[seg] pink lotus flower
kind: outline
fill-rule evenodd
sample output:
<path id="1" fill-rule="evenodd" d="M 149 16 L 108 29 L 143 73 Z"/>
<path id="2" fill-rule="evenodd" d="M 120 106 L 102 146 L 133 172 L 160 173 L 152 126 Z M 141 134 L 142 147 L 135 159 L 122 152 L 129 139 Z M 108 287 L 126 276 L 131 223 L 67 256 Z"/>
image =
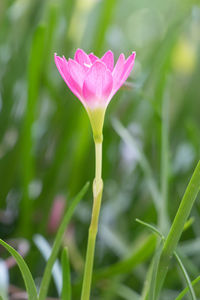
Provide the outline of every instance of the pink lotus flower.
<path id="1" fill-rule="evenodd" d="M 70 59 L 67 61 L 64 56 L 61 58 L 55 54 L 55 63 L 63 79 L 70 89 L 83 104 L 87 111 L 92 125 L 93 131 L 97 129 L 96 126 L 100 126 L 102 130 L 105 110 L 108 104 L 114 95 L 127 79 L 133 67 L 136 53 L 134 51 L 126 60 L 123 52 L 119 57 L 115 66 L 114 65 L 114 55 L 110 50 L 104 54 L 102 58 L 99 58 L 92 53 L 88 55 L 82 50 L 78 49 L 75 54 L 74 59 Z M 102 112 L 100 117 L 98 111 Z"/>

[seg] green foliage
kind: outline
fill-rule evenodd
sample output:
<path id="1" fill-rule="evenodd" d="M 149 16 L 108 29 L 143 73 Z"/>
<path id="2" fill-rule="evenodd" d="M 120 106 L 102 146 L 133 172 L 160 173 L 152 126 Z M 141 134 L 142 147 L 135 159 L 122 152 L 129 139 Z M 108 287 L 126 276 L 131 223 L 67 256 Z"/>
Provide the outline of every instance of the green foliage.
<path id="1" fill-rule="evenodd" d="M 115 61 L 122 51 L 128 56 L 133 50 L 137 52 L 135 68 L 126 85 L 118 92 L 109 105 L 104 125 L 103 164 L 104 190 L 95 257 L 92 299 L 118 300 L 138 298 L 142 293 L 142 300 L 147 299 L 152 279 L 152 259 L 155 253 L 159 231 L 166 237 L 194 168 L 199 159 L 200 147 L 199 97 L 200 59 L 199 29 L 200 25 L 200 6 L 197 0 L 154 1 L 140 0 L 107 1 L 79 0 L 36 1 L 0 0 L 0 228 L 0 237 L 8 243 L 10 238 L 24 237 L 32 244 L 26 259 L 34 279 L 43 278 L 43 300 L 47 295 L 58 298 L 54 283 L 50 280 L 54 263 L 59 256 L 59 250 L 67 245 L 70 260 L 72 284 L 71 291 L 74 300 L 79 299 L 89 222 L 92 208 L 92 195 L 88 193 L 78 207 L 73 218 L 69 218 L 56 235 L 59 226 L 49 230 L 54 212 L 59 220 L 64 216 L 54 204 L 64 201 L 66 214 L 73 214 L 74 208 L 70 202 L 71 195 L 75 195 L 87 180 L 92 181 L 94 176 L 94 152 L 91 129 L 86 112 L 62 80 L 55 67 L 53 56 L 55 52 L 72 58 L 77 47 L 101 56 L 110 48 L 115 54 Z M 190 280 L 198 300 L 200 296 L 199 275 L 200 271 L 199 248 L 200 208 L 198 199 L 191 212 L 193 221 L 181 236 L 177 249 L 184 271 L 188 274 L 187 287 L 185 277 L 181 275 L 175 259 L 170 260 L 168 271 L 160 296 L 162 300 L 191 298 Z M 32 240 L 35 234 L 43 235 L 50 245 L 56 239 L 51 257 L 46 266 L 40 252 L 35 249 Z M 17 269 L 12 267 L 9 271 L 11 284 L 25 290 Z M 144 223 L 155 224 L 157 232 L 146 234 L 146 229 L 135 221 L 136 217 Z M 181 223 L 180 234 L 185 226 L 185 220 Z M 4 259 L 5 252 L 0 248 L 0 256 Z M 69 220 L 67 232 L 63 234 Z"/>
<path id="2" fill-rule="evenodd" d="M 71 281 L 70 268 L 69 255 L 67 247 L 63 249 L 62 254 L 62 280 L 63 284 L 62 287 L 62 291 L 61 300 L 71 300 Z"/>
<path id="3" fill-rule="evenodd" d="M 27 265 L 24 260 L 18 252 L 13 248 L 2 240 L 0 240 L 0 244 L 7 249 L 10 253 L 15 259 L 16 260 L 19 267 L 24 280 L 25 285 L 29 300 L 36 300 L 38 299 L 36 287 L 30 271 Z"/>
<path id="4" fill-rule="evenodd" d="M 51 254 L 47 262 L 44 272 L 40 288 L 39 296 L 39 300 L 45 300 L 46 298 L 49 285 L 51 276 L 52 269 L 58 254 L 63 238 L 65 230 L 66 232 L 67 226 L 73 214 L 76 207 L 88 189 L 90 183 L 86 183 L 85 185 L 75 198 L 73 200 L 65 215 L 59 228 L 57 232 L 55 240 L 52 249 Z"/>

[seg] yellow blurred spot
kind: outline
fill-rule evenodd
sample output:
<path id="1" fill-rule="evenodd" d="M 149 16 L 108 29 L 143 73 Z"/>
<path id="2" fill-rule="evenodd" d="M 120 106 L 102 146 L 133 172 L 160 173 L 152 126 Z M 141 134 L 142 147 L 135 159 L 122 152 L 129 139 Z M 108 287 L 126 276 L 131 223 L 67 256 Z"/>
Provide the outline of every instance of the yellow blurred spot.
<path id="1" fill-rule="evenodd" d="M 96 3 L 98 1 L 94 0 L 78 0 L 76 3 L 76 5 L 72 19 L 69 30 L 69 34 L 70 38 L 74 41 L 75 44 L 79 45 L 83 36 L 86 25 L 88 18 L 88 16 L 91 11 L 93 7 Z"/>
<path id="2" fill-rule="evenodd" d="M 196 50 L 194 46 L 188 40 L 184 39 L 180 39 L 176 45 L 173 52 L 172 59 L 172 66 L 176 72 L 183 73 L 183 74 L 188 75 L 192 73 L 195 68 L 196 63 L 197 59 L 196 54 Z"/>

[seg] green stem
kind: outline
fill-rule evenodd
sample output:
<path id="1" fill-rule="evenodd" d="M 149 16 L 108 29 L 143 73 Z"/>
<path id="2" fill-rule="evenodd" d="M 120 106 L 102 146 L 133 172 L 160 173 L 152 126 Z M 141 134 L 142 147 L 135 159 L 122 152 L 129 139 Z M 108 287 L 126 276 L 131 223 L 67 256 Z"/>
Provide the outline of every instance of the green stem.
<path id="1" fill-rule="evenodd" d="M 81 296 L 81 300 L 89 300 L 90 298 L 90 294 L 92 277 L 94 258 L 95 247 L 97 231 L 98 231 L 98 223 L 101 204 L 102 195 L 103 187 L 103 182 L 101 177 L 102 167 L 102 142 L 100 143 L 95 142 L 96 166 L 95 177 L 93 185 L 93 207 L 90 227 L 89 230 L 88 242 L 87 249 L 85 267 L 83 281 L 82 291 Z"/>
<path id="2" fill-rule="evenodd" d="M 161 138 L 162 136 L 161 147 L 161 197 L 161 201 L 159 217 L 159 226 L 160 230 L 163 234 L 167 234 L 169 229 L 168 208 L 168 161 L 169 163 L 168 154 L 168 150 L 169 146 L 168 144 L 169 122 L 168 118 L 169 114 L 169 98 L 167 94 L 163 96 L 162 111 L 162 133 Z"/>
<path id="3" fill-rule="evenodd" d="M 189 215 L 197 195 L 200 189 L 200 160 L 197 165 L 190 181 L 188 185 L 180 205 L 172 225 L 168 235 L 165 241 L 158 268 L 156 287 L 156 293 L 158 297 L 160 291 L 167 273 L 169 262 L 175 250 L 182 233 L 184 229 L 184 225 Z"/>
<path id="4" fill-rule="evenodd" d="M 175 251 L 174 254 L 174 255 L 179 265 L 185 279 L 189 289 L 191 295 L 191 299 L 193 300 L 197 300 L 196 297 L 194 290 L 192 286 L 192 284 L 188 274 L 179 256 Z"/>

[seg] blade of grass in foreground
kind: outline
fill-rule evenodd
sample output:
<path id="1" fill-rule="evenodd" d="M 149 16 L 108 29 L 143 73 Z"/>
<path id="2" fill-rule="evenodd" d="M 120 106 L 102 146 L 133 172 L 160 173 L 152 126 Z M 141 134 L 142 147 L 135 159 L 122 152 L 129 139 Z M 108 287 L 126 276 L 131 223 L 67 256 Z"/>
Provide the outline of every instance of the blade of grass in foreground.
<path id="1" fill-rule="evenodd" d="M 36 287 L 33 279 L 29 269 L 23 258 L 21 256 L 17 251 L 5 242 L 4 241 L 0 239 L 0 244 L 7 249 L 10 253 L 15 259 L 19 267 L 22 274 L 28 295 L 28 299 L 31 300 L 36 300 L 38 299 Z"/>
<path id="2" fill-rule="evenodd" d="M 53 266 L 58 254 L 62 241 L 63 236 L 69 222 L 76 207 L 80 201 L 87 191 L 90 183 L 86 183 L 84 187 L 82 189 L 74 199 L 71 204 L 67 211 L 59 228 L 56 236 L 52 250 L 52 252 L 48 260 L 44 273 L 40 288 L 39 296 L 39 300 L 45 300 L 46 298 L 49 285 Z"/>
<path id="3" fill-rule="evenodd" d="M 193 288 L 192 285 L 191 281 L 187 272 L 178 254 L 175 251 L 174 255 L 176 258 L 179 265 L 184 276 L 188 286 L 189 292 L 190 290 L 191 298 L 192 300 L 196 300 L 196 296 Z"/>
<path id="4" fill-rule="evenodd" d="M 176 298 L 175 300 L 179 300 L 183 299 L 183 298 L 187 293 L 189 291 L 189 287 L 186 287 Z M 196 279 L 191 282 L 192 286 L 196 285 L 200 280 L 200 276 L 199 275 Z"/>
<path id="5" fill-rule="evenodd" d="M 36 246 L 42 255 L 45 260 L 45 262 L 47 262 L 50 256 L 52 251 L 52 247 L 51 246 L 48 242 L 42 235 L 36 234 L 35 236 L 34 234 L 33 240 Z M 56 260 L 52 269 L 52 275 L 59 297 L 61 293 L 62 274 L 60 264 L 58 260 Z"/>
<path id="6" fill-rule="evenodd" d="M 173 222 L 169 233 L 165 241 L 159 264 L 157 276 L 156 289 L 156 294 L 158 298 L 160 292 L 166 276 L 168 270 L 168 266 L 172 255 L 175 250 L 182 233 L 184 229 L 184 225 L 187 220 L 194 203 L 196 199 L 198 193 L 200 189 L 200 160 L 195 169 L 191 179 L 188 185 L 176 215 Z"/>
<path id="7" fill-rule="evenodd" d="M 149 291 L 147 299 L 150 300 L 155 300 L 156 298 L 156 282 L 158 269 L 159 263 L 160 258 L 164 243 L 162 239 L 155 253 L 153 261 L 152 268 L 151 278 Z"/>
<path id="8" fill-rule="evenodd" d="M 190 280 L 189 276 L 180 257 L 179 256 L 175 251 L 174 254 L 174 255 L 177 260 L 183 274 L 187 283 L 188 287 L 189 290 L 192 298 L 192 300 L 196 300 L 195 292 L 194 292 L 191 281 Z M 165 239 L 161 232 L 155 227 L 152 225 L 148 223 L 142 221 L 138 219 L 135 220 L 149 229 L 154 232 L 164 241 Z M 190 224 L 191 223 L 191 219 L 190 219 L 185 223 L 184 228 L 185 229 L 187 229 L 188 223 Z M 148 299 L 148 289 L 147 291 L 143 297 L 142 299 Z M 151 294 L 150 298 L 151 300 L 151 297 L 154 297 L 154 292 L 153 290 L 153 294 Z M 154 272 L 152 272 L 152 270 L 153 264 L 150 269 L 151 269 L 151 274 L 154 274 Z M 155 289 L 155 283 L 154 285 L 154 289 Z M 150 276 L 151 278 L 153 277 L 151 276 Z M 155 274 L 154 277 L 155 279 Z"/>
<path id="9" fill-rule="evenodd" d="M 70 269 L 69 256 L 68 249 L 67 247 L 63 249 L 62 254 L 62 289 L 61 300 L 71 300 L 71 282 L 70 273 Z"/>

